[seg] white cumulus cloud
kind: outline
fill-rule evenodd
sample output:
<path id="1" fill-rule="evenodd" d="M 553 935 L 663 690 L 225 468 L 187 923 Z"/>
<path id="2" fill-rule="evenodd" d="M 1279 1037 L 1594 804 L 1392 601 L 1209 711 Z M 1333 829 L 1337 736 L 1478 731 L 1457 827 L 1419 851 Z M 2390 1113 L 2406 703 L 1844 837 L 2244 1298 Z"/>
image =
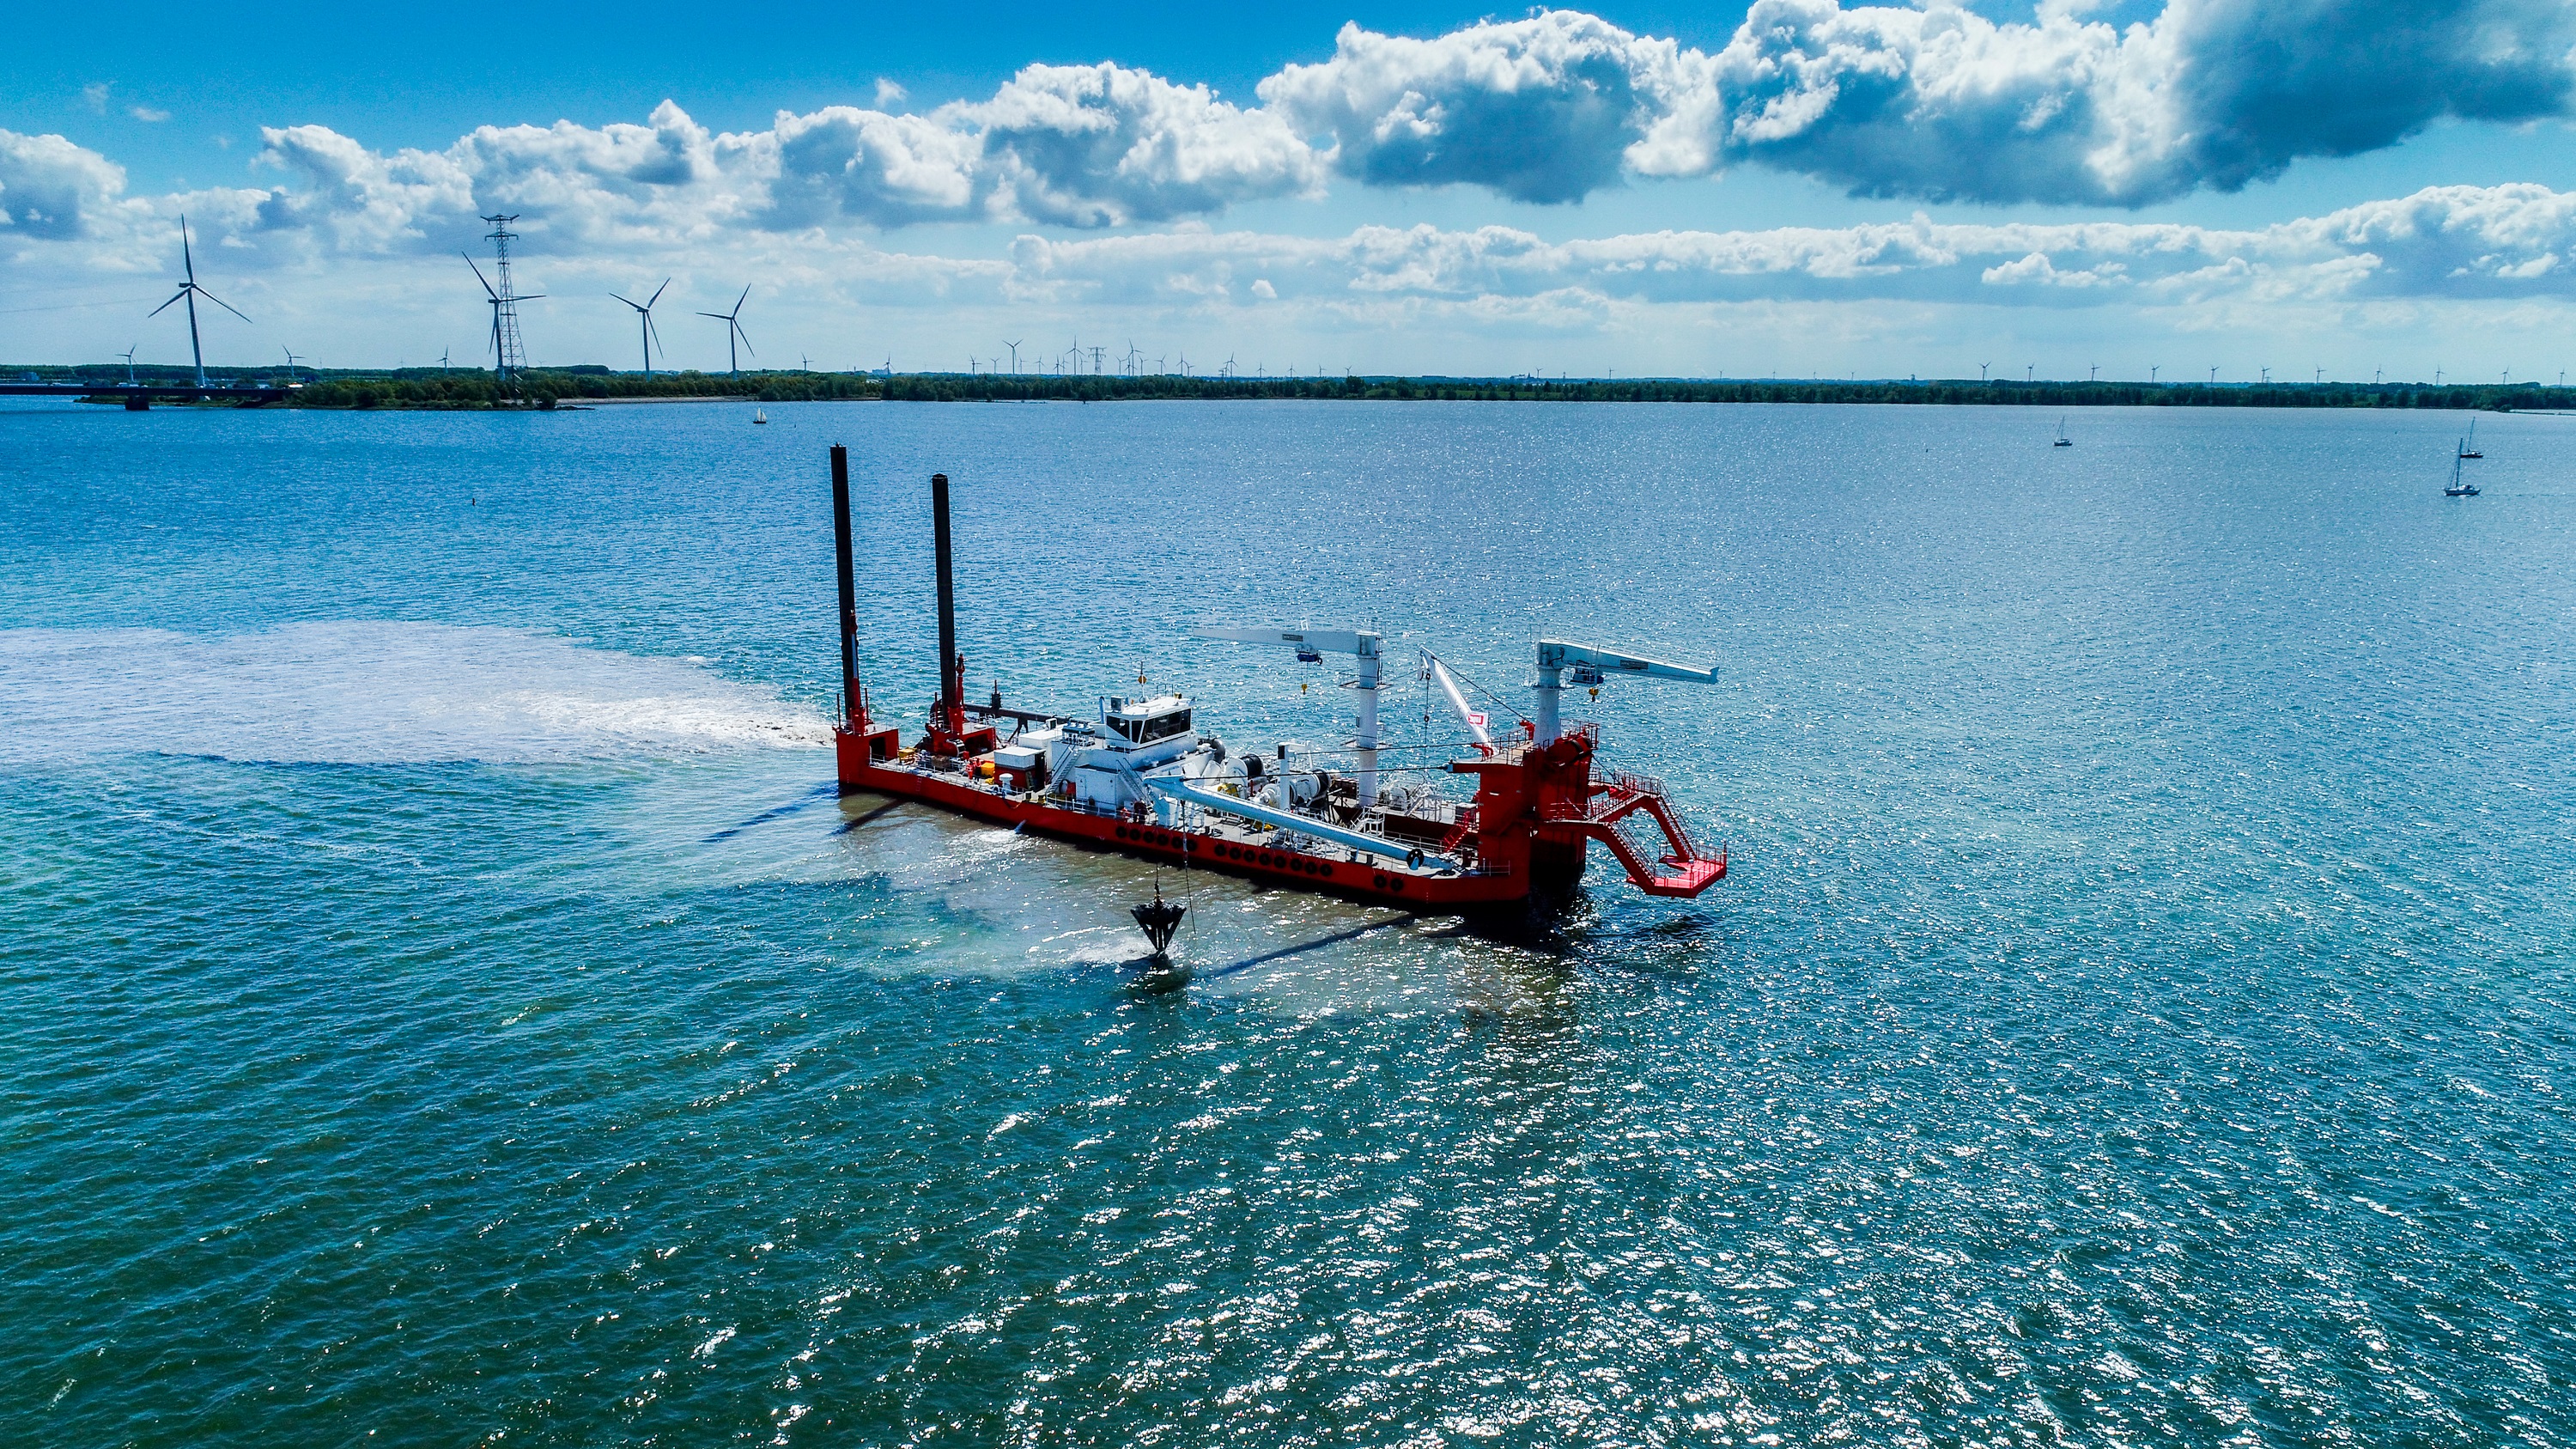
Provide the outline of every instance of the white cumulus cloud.
<path id="1" fill-rule="evenodd" d="M 1019 239 L 1009 286 L 1025 297 L 1133 305 L 1232 299 L 1236 278 L 1257 277 L 1251 296 L 1347 309 L 1370 299 L 1477 299 L 1587 296 L 1645 303 L 1700 303 L 1773 299 L 1897 299 L 2053 306 L 2198 301 L 2220 296 L 2321 299 L 2547 297 L 2576 296 L 2576 196 L 2536 185 L 2439 188 L 2260 229 L 2220 229 L 2165 223 L 1946 225 L 1925 219 L 1847 227 L 1721 232 L 1673 231 L 1551 243 L 1518 228 L 1366 227 L 1338 239 L 1195 231 L 1081 240 Z"/>
<path id="2" fill-rule="evenodd" d="M 2274 175 L 2301 156 L 2343 155 L 2386 145 L 2443 116 L 2512 122 L 2567 114 L 2576 5 L 2549 0 L 2173 0 L 2150 22 L 2116 28 L 2072 1 L 2039 5 L 2031 22 L 1997 23 L 1953 2 L 1847 7 L 1834 0 L 1756 0 L 1725 45 L 1710 53 L 1564 9 L 1412 39 L 1344 25 L 1328 58 L 1265 78 L 1252 107 L 1133 67 L 1029 65 L 986 98 L 903 112 L 901 87 L 878 83 L 873 104 L 778 114 L 766 129 L 718 134 L 667 100 L 641 123 L 482 126 L 443 148 L 384 151 L 318 125 L 267 127 L 262 155 L 283 183 L 128 204 L 113 163 L 60 137 L 10 137 L 0 204 L 17 239 L 107 237 L 119 206 L 165 216 L 185 205 L 256 256 L 447 249 L 478 213 L 515 212 L 536 251 L 677 246 L 728 232 L 802 233 L 958 221 L 1104 230 L 1218 215 L 1244 202 L 1317 194 L 1335 174 L 1369 187 L 1476 185 L 1526 202 L 1564 202 L 1629 182 L 1708 176 L 1747 161 L 1817 176 L 1864 194 L 1949 200 L 2135 205 Z"/>
<path id="3" fill-rule="evenodd" d="M 0 239 L 15 237 L 65 241 L 90 237 L 115 209 L 127 182 L 123 169 L 96 152 L 78 146 L 59 135 L 28 136 L 0 128 Z"/>
<path id="4" fill-rule="evenodd" d="M 1831 0 L 1756 0 L 1727 45 L 1713 54 L 1629 32 L 1586 13 L 1553 10 L 1514 22 L 1484 22 L 1423 41 L 1344 27 L 1330 61 L 1288 67 L 1260 85 L 1264 102 L 1328 145 L 1337 170 L 1371 184 L 1475 183 L 1527 201 L 1568 201 L 1633 177 L 1696 177 L 1745 160 L 1823 177 L 1865 194 L 1987 201 L 2138 204 L 2276 175 L 2300 156 L 2343 156 L 2386 146 L 2441 117 L 2515 122 L 2566 113 L 2576 15 L 2562 0 L 2177 0 L 2152 22 L 2119 29 L 2069 5 L 2041 6 L 2033 23 L 1997 23 L 1955 3 L 1847 8 Z"/>

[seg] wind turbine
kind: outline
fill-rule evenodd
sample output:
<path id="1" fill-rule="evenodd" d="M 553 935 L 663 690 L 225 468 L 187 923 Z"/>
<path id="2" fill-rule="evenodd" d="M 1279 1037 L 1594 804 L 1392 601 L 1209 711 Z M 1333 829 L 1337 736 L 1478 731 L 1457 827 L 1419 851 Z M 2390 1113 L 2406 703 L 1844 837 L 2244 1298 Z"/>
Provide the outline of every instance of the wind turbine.
<path id="1" fill-rule="evenodd" d="M 728 336 L 729 365 L 732 375 L 739 376 L 738 359 L 735 349 L 737 341 L 744 350 L 750 350 L 747 335 L 739 325 L 739 313 L 747 298 L 749 288 L 748 284 L 737 300 L 736 306 L 729 312 L 724 314 L 702 312 L 697 315 L 728 322 Z"/>
<path id="2" fill-rule="evenodd" d="M 1019 371 L 1016 358 L 1016 349 L 1021 341 L 1006 341 L 1005 345 L 1010 350 L 1011 370 L 1016 377 Z"/>
<path id="3" fill-rule="evenodd" d="M 127 364 L 128 370 L 128 387 L 139 386 L 135 373 L 133 360 L 135 352 L 139 347 L 139 343 L 134 347 L 130 347 L 121 355 Z"/>
<path id="4" fill-rule="evenodd" d="M 194 281 L 192 252 L 184 214 L 181 218 L 185 279 L 173 296 L 147 315 L 154 316 L 171 305 L 185 299 L 190 328 L 196 386 L 201 389 L 207 386 L 202 360 L 195 300 L 199 294 L 245 321 L 251 320 L 200 286 Z"/>
<path id="5" fill-rule="evenodd" d="M 644 376 L 648 379 L 652 376 L 651 363 L 652 350 L 658 339 L 656 330 L 651 322 L 651 309 L 667 286 L 670 279 L 666 280 L 645 304 L 637 304 L 619 294 L 610 294 L 616 299 L 633 309 L 638 313 L 643 344 L 644 364 Z"/>
<path id="6" fill-rule="evenodd" d="M 507 383 L 508 368 L 503 339 L 503 315 L 505 308 L 519 300 L 534 300 L 542 298 L 546 294 L 534 294 L 523 297 L 515 296 L 506 300 L 481 273 L 479 267 L 470 254 L 460 253 L 466 259 L 485 290 L 493 313 L 490 344 L 496 361 L 496 373 L 500 374 L 500 380 Z"/>
<path id="7" fill-rule="evenodd" d="M 287 348 L 282 346 L 281 350 L 285 356 L 291 380 L 297 379 L 296 366 L 300 359 Z"/>

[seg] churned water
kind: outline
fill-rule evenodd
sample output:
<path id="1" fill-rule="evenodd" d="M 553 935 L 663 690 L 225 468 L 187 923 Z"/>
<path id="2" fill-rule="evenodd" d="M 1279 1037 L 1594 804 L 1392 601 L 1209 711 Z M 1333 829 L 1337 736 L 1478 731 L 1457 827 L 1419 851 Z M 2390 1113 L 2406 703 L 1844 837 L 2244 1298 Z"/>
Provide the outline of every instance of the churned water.
<path id="1" fill-rule="evenodd" d="M 0 410 L 0 1420 L 29 1445 L 2566 1444 L 2576 1440 L 2576 1069 L 2570 650 L 2576 635 L 2576 418 L 2488 418 L 2481 499 L 2442 499 L 2455 419 L 2386 413 L 2098 412 L 2057 419 L 2015 410 L 1165 403 L 1000 406 L 662 406 L 518 417 Z M 886 702 L 915 715 L 931 690 L 926 475 L 956 479 L 965 641 L 976 686 L 1066 708 L 1148 679 L 1189 689 L 1237 746 L 1343 737 L 1335 674 L 1184 634 L 1199 618 L 1376 625 L 1396 643 L 1390 715 L 1413 743 L 1450 740 L 1406 664 L 1424 643 L 1508 695 L 1541 629 L 1718 667 L 1715 688 L 1616 682 L 1589 708 L 1619 763 L 1660 774 L 1736 869 L 1699 902 L 1649 901 L 1602 865 L 1561 915 L 1494 928 L 1166 874 L 1192 907 L 1179 989 L 1142 983 L 1126 907 L 1153 887 L 1146 867 L 829 790 L 834 654 L 825 446 L 845 441 L 859 477 L 865 665 Z"/>

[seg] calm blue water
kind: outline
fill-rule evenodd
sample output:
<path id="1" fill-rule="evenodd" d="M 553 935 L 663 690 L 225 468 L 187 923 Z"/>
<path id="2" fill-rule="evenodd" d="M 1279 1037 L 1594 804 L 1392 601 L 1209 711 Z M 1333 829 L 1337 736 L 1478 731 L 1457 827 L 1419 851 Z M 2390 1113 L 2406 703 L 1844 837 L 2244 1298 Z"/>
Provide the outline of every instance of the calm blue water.
<path id="1" fill-rule="evenodd" d="M 648 407 L 523 418 L 0 409 L 0 1420 L 38 1444 L 2565 1444 L 2576 1440 L 2575 952 L 2576 418 L 2486 419 L 2482 499 L 2440 498 L 2455 420 L 2383 413 L 2077 412 L 2064 451 L 2033 412 L 1612 406 L 1150 404 L 993 406 Z M 1700 902 L 1648 901 L 1602 865 L 1565 915 L 1502 932 L 1195 878 L 1183 989 L 1139 986 L 1136 865 L 826 791 L 834 650 L 824 447 L 847 441 L 860 478 L 866 663 L 884 701 L 917 709 L 932 688 L 925 476 L 956 478 L 969 670 L 1032 702 L 1179 683 L 1237 745 L 1335 738 L 1330 674 L 1181 634 L 1197 618 L 1369 623 L 1506 688 L 1541 629 L 1717 665 L 1718 687 L 1614 685 L 1593 709 L 1619 762 L 1662 774 L 1736 871 Z M 1388 710 L 1414 740 L 1451 738 L 1408 680 Z"/>

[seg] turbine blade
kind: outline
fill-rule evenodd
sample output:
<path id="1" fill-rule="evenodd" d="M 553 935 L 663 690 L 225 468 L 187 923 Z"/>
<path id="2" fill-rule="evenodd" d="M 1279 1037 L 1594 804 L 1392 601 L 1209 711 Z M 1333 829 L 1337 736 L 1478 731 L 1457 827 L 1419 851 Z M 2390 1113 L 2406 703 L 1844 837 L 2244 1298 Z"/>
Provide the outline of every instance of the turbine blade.
<path id="1" fill-rule="evenodd" d="M 487 279 L 480 273 L 479 266 L 469 254 L 459 252 L 466 259 L 489 296 L 497 303 L 498 296 Z"/>
<path id="2" fill-rule="evenodd" d="M 747 298 L 749 289 L 748 283 L 738 298 L 736 306 L 733 310 L 734 314 L 738 314 Z"/>
<path id="3" fill-rule="evenodd" d="M 187 295 L 188 288 L 183 287 L 169 299 L 146 316 L 157 316 L 159 312 L 178 302 Z"/>
<path id="4" fill-rule="evenodd" d="M 645 310 L 630 300 L 625 298 L 620 294 L 611 293 L 612 298 L 640 311 Z"/>
<path id="5" fill-rule="evenodd" d="M 201 287 L 197 287 L 197 292 L 202 296 L 229 311 L 242 320 L 248 323 L 251 319 Z"/>
<path id="6" fill-rule="evenodd" d="M 750 342 L 746 331 L 741 328 L 739 323 L 736 321 L 731 324 L 735 333 L 739 339 L 744 350 L 756 356 L 756 351 Z"/>
<path id="7" fill-rule="evenodd" d="M 666 291 L 671 279 L 666 277 L 665 281 L 656 291 L 646 305 L 647 309 L 658 302 L 659 297 Z"/>
<path id="8" fill-rule="evenodd" d="M 193 262 L 188 229 L 185 217 L 183 213 L 180 218 L 182 226 L 183 242 L 183 260 L 188 280 L 193 284 Z"/>
<path id="9" fill-rule="evenodd" d="M 694 315 L 711 318 L 717 320 L 731 320 L 728 314 L 720 314 L 704 312 L 699 312 Z"/>

